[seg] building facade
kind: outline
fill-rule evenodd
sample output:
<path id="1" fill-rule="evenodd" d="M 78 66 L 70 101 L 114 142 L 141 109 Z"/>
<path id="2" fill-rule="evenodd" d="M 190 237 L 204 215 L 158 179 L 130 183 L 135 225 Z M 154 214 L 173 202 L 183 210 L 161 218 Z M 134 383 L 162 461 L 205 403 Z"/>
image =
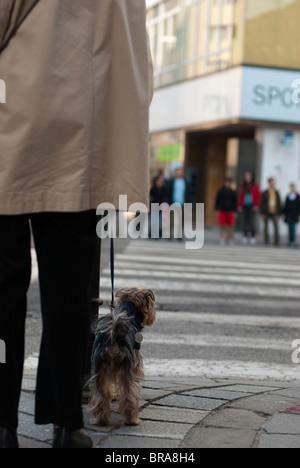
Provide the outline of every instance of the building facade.
<path id="1" fill-rule="evenodd" d="M 245 171 L 253 171 L 262 188 L 266 187 L 268 177 L 275 177 L 283 200 L 292 181 L 300 187 L 300 29 L 298 25 L 300 14 L 300 0 L 147 0 L 147 22 L 155 72 L 155 93 L 150 114 L 151 148 L 151 166 L 153 175 L 158 170 L 164 170 L 168 175 L 176 164 L 184 164 L 191 182 L 195 188 L 195 200 L 206 204 L 206 224 L 215 224 L 214 202 L 216 193 L 226 175 L 231 175 L 239 187 Z"/>

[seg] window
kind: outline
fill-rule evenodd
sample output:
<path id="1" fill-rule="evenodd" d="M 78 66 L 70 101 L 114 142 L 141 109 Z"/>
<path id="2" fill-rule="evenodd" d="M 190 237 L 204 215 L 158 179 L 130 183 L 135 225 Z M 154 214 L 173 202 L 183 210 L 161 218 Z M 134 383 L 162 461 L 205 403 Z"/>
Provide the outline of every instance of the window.
<path id="1" fill-rule="evenodd" d="M 178 19 L 180 11 L 180 0 L 166 0 L 148 10 L 148 29 L 153 56 L 155 75 L 155 86 L 157 87 L 169 84 L 177 80 L 178 60 Z"/>
<path id="2" fill-rule="evenodd" d="M 235 32 L 234 15 L 236 0 L 163 0 L 148 10 L 148 27 L 155 69 L 155 84 L 156 88 L 186 79 L 190 79 L 227 68 L 232 65 L 232 45 Z"/>

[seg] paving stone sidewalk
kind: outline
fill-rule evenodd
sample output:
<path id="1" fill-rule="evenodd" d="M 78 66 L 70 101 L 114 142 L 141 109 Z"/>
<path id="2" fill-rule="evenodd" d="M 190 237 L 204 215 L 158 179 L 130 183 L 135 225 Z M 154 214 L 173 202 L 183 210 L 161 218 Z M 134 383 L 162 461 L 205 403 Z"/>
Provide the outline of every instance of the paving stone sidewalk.
<path id="1" fill-rule="evenodd" d="M 281 412 L 300 404 L 300 386 L 294 383 L 205 379 L 172 377 L 152 377 L 145 381 L 140 404 L 141 427 L 124 427 L 115 402 L 111 426 L 98 428 L 89 424 L 90 416 L 85 409 L 86 433 L 92 437 L 95 448 L 109 449 L 142 448 L 152 449 L 183 448 L 300 448 L 300 415 Z M 34 375 L 26 375 L 23 382 L 20 410 L 19 437 L 21 448 L 51 448 L 52 426 L 34 426 L 34 400 L 35 380 Z"/>

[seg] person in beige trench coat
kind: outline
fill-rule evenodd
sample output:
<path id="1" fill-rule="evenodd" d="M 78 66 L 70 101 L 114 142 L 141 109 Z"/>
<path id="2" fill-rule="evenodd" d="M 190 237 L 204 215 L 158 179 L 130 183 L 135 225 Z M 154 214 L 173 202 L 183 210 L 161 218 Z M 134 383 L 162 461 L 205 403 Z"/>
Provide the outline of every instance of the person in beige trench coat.
<path id="1" fill-rule="evenodd" d="M 0 447 L 17 446 L 18 407 L 24 355 L 24 326 L 26 311 L 26 295 L 30 279 L 30 219 L 38 257 L 42 312 L 44 325 L 37 382 L 36 423 L 56 425 L 53 447 L 70 447 L 89 448 L 92 442 L 82 433 L 83 421 L 81 408 L 82 372 L 89 329 L 90 283 L 96 247 L 95 210 L 100 203 L 107 202 L 118 206 L 119 195 L 127 195 L 129 205 L 136 202 L 147 204 L 149 191 L 149 106 L 152 95 L 152 66 L 146 27 L 146 8 L 144 0 L 0 0 L 0 78 L 6 84 L 6 103 L 0 104 L 0 337 L 7 345 L 7 363 L 0 366 L 0 381 L 6 383 L 0 387 Z"/>

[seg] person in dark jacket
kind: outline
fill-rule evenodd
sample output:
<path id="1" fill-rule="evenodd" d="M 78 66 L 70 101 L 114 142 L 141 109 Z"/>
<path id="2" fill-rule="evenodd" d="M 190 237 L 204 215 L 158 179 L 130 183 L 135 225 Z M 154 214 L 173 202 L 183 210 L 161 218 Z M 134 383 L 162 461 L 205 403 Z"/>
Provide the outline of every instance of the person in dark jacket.
<path id="1" fill-rule="evenodd" d="M 249 234 L 250 236 L 250 244 L 255 246 L 256 242 L 256 214 L 259 209 L 261 197 L 261 192 L 259 184 L 255 180 L 255 174 L 249 171 L 245 173 L 242 185 L 239 194 L 238 208 L 239 212 L 243 215 L 243 229 L 244 235 L 242 240 L 243 244 L 247 244 L 249 241 Z"/>
<path id="2" fill-rule="evenodd" d="M 151 204 L 155 203 L 161 204 L 167 201 L 167 187 L 165 177 L 163 173 L 164 172 L 159 172 L 153 180 L 153 184 L 150 191 L 150 200 Z"/>
<path id="3" fill-rule="evenodd" d="M 168 196 L 166 181 L 163 172 L 159 172 L 153 181 L 153 184 L 150 191 L 150 202 L 151 204 L 150 209 L 149 232 L 149 237 L 156 240 L 160 239 L 162 236 L 162 211 L 155 205 L 161 205 L 166 202 L 167 202 Z"/>
<path id="4" fill-rule="evenodd" d="M 265 224 L 265 245 L 269 245 L 269 221 L 272 221 L 274 228 L 274 233 L 275 238 L 274 240 L 275 246 L 279 246 L 279 231 L 278 222 L 279 218 L 282 213 L 281 199 L 279 193 L 276 189 L 276 180 L 273 178 L 268 179 L 269 187 L 262 195 L 260 206 L 260 212 L 264 220 Z"/>
<path id="5" fill-rule="evenodd" d="M 226 177 L 223 187 L 219 190 L 217 195 L 215 204 L 215 208 L 218 213 L 219 217 L 220 235 L 220 242 L 223 246 L 225 243 L 225 228 L 227 225 L 228 231 L 228 243 L 231 244 L 233 243 L 233 235 L 234 229 L 237 210 L 238 202 L 237 192 L 232 189 L 232 180 L 230 177 Z"/>
<path id="6" fill-rule="evenodd" d="M 297 229 L 297 225 L 299 221 L 300 215 L 300 195 L 297 193 L 295 184 L 290 184 L 290 192 L 286 199 L 284 209 L 285 221 L 288 225 L 289 229 L 289 246 L 293 247 L 296 245 L 296 241 L 297 235 L 296 236 Z"/>

